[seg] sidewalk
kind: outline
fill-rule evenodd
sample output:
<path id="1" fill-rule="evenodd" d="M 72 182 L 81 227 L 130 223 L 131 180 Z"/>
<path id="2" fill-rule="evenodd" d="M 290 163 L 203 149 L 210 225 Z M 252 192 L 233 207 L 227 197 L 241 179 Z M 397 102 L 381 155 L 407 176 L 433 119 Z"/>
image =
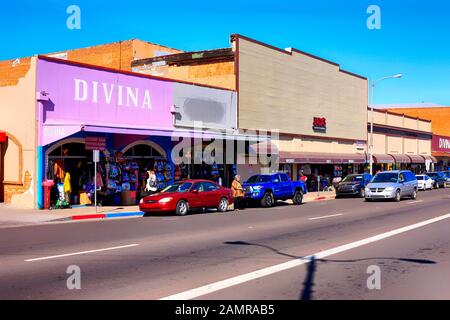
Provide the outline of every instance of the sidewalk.
<path id="1" fill-rule="evenodd" d="M 90 206 L 74 207 L 70 209 L 47 210 L 27 209 L 13 208 L 5 204 L 0 204 L 0 227 L 7 227 L 29 225 L 50 222 L 93 219 L 102 219 L 128 217 L 142 217 L 144 213 L 139 211 L 138 205 L 132 206 L 104 207 L 98 207 L 96 213 L 94 207 Z M 320 192 L 320 196 L 315 192 L 308 193 L 304 197 L 304 203 L 319 201 L 331 200 L 335 198 L 335 191 L 330 192 Z M 288 199 L 287 203 L 292 203 L 292 201 Z"/>
<path id="2" fill-rule="evenodd" d="M 57 221 L 64 221 L 88 219 L 97 219 L 139 216 L 144 215 L 139 210 L 138 206 L 101 207 L 98 207 L 96 213 L 94 207 L 90 206 L 75 207 L 70 209 L 46 210 L 28 209 L 14 208 L 4 204 L 0 204 L 0 226 L 14 226 L 34 224 Z"/>

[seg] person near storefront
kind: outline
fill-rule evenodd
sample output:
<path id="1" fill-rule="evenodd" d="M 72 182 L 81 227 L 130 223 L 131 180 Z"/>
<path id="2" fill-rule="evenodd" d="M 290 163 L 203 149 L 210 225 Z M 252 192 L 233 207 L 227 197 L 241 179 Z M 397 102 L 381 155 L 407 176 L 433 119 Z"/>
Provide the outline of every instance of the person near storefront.
<path id="1" fill-rule="evenodd" d="M 147 170 L 148 176 L 148 178 L 146 184 L 145 191 L 149 193 L 155 193 L 157 190 L 156 186 L 157 184 L 157 178 L 154 170 L 149 170 L 148 172 Z"/>
<path id="2" fill-rule="evenodd" d="M 234 199 L 235 210 L 239 210 L 242 209 L 243 205 L 243 198 L 244 194 L 241 182 L 240 183 L 241 179 L 240 175 L 236 175 L 233 181 L 231 186 L 232 192 L 232 196 L 233 196 L 235 200 Z"/>

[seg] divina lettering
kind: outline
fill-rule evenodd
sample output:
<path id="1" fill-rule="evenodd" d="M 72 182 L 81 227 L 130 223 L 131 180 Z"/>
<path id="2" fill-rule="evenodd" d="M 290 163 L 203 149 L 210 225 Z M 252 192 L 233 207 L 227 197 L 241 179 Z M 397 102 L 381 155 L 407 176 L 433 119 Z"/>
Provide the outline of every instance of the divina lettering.
<path id="1" fill-rule="evenodd" d="M 110 83 L 91 81 L 90 82 L 80 79 L 74 79 L 74 100 L 83 102 L 98 103 L 102 99 L 108 106 L 112 103 L 116 103 L 118 107 L 134 107 L 138 108 L 152 109 L 150 90 L 138 90 L 140 89 L 127 86 L 117 85 Z M 114 95 L 116 97 L 113 102 Z"/>

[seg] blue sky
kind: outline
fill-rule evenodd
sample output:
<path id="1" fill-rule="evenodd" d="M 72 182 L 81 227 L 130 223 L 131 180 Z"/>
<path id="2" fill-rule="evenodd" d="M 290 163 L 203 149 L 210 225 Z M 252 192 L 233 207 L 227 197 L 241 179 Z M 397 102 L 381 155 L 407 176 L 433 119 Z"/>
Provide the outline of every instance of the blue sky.
<path id="1" fill-rule="evenodd" d="M 317 0 L 313 1 L 297 0 L 230 0 L 226 1 L 136 0 L 131 1 L 97 0 L 16 0 L 2 3 L 0 15 L 0 29 L 2 44 L 0 51 L 0 60 L 87 46 L 115 41 L 137 38 L 185 50 L 196 50 L 229 47 L 229 34 L 239 33 L 282 48 L 294 47 L 339 63 L 343 69 L 363 75 L 371 79 L 402 72 L 405 78 L 385 81 L 376 88 L 375 103 L 406 103 L 429 102 L 450 105 L 450 2 L 441 0 Z M 81 8 L 81 30 L 70 30 L 66 27 L 67 7 L 74 4 Z M 368 5 L 377 4 L 381 9 L 381 30 L 369 30 L 366 26 Z"/>

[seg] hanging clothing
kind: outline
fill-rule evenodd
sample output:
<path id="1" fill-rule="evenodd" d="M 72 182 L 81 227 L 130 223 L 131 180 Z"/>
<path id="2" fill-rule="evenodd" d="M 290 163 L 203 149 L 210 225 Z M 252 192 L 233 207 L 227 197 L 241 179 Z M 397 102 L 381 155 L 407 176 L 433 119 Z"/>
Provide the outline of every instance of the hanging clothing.
<path id="1" fill-rule="evenodd" d="M 65 160 L 59 159 L 57 160 L 55 160 L 54 166 L 53 171 L 54 169 L 54 174 L 55 178 L 57 178 L 61 181 L 65 178 L 64 161 Z"/>
<path id="2" fill-rule="evenodd" d="M 70 193 L 72 192 L 71 183 L 71 177 L 69 172 L 68 171 L 65 175 L 64 180 L 64 192 L 66 193 Z"/>

